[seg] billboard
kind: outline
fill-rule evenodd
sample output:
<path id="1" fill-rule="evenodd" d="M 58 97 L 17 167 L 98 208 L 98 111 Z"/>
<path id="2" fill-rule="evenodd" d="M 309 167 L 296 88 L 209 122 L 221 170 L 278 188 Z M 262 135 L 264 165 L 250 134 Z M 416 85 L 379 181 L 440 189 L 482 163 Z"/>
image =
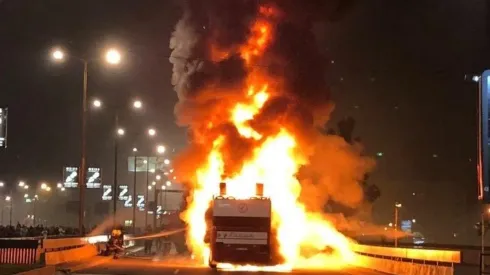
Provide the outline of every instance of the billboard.
<path id="1" fill-rule="evenodd" d="M 103 185 L 103 189 L 102 200 L 105 201 L 112 200 L 113 196 L 112 187 L 111 185 Z"/>
<path id="2" fill-rule="evenodd" d="M 489 136 L 490 106 L 490 70 L 486 70 L 482 75 L 480 79 L 480 90 L 478 99 L 479 105 L 478 141 L 478 156 L 477 169 L 478 191 L 478 198 L 486 203 L 490 202 L 490 154 Z"/>
<path id="3" fill-rule="evenodd" d="M 401 223 L 401 230 L 404 232 L 411 233 L 412 231 L 412 220 L 402 220 Z"/>
<path id="4" fill-rule="evenodd" d="M 63 184 L 65 188 L 78 188 L 78 167 L 64 167 L 63 172 Z M 102 180 L 101 175 L 101 168 L 88 167 L 86 175 L 86 187 L 92 189 L 101 187 Z"/>
<path id="5" fill-rule="evenodd" d="M 119 190 L 118 199 L 121 201 L 127 201 L 129 196 L 129 189 L 127 185 L 121 185 L 119 186 Z"/>
<path id="6" fill-rule="evenodd" d="M 139 209 L 140 211 L 144 211 L 145 209 L 145 196 L 143 195 L 137 195 L 137 198 L 136 205 Z"/>
<path id="7" fill-rule="evenodd" d="M 0 148 L 7 148 L 7 132 L 8 112 L 8 108 L 4 107 L 6 108 L 0 108 Z"/>
<path id="8" fill-rule="evenodd" d="M 100 188 L 102 180 L 101 175 L 101 170 L 100 168 L 96 168 L 90 167 L 87 169 L 86 180 L 86 184 L 87 188 Z"/>
<path id="9" fill-rule="evenodd" d="M 157 157 L 137 156 L 136 159 L 136 165 L 135 164 L 135 158 L 133 155 L 132 157 L 128 157 L 128 171 L 131 172 L 137 172 L 156 171 L 160 171 L 164 170 L 169 167 L 170 167 L 170 162 L 168 158 L 164 157 Z"/>
<path id="10" fill-rule="evenodd" d="M 78 187 L 78 167 L 64 167 L 63 174 L 63 180 L 64 178 L 63 184 L 65 188 L 74 188 Z"/>

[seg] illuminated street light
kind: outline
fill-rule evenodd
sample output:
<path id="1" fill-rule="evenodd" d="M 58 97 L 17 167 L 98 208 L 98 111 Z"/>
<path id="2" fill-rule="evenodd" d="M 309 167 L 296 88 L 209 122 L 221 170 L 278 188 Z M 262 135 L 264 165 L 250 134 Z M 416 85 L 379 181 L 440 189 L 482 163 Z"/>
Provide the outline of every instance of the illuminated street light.
<path id="1" fill-rule="evenodd" d="M 137 148 L 133 148 L 132 150 L 133 152 L 137 152 L 139 150 Z"/>
<path id="2" fill-rule="evenodd" d="M 149 184 L 148 189 L 151 190 L 152 188 L 151 184 L 150 186 Z"/>
<path id="3" fill-rule="evenodd" d="M 397 203 L 396 202 L 395 207 L 400 208 L 402 207 L 402 204 L 401 203 Z"/>
<path id="4" fill-rule="evenodd" d="M 100 100 L 96 99 L 94 101 L 93 99 L 92 105 L 96 108 L 100 108 L 102 106 L 102 102 Z"/>
<path id="5" fill-rule="evenodd" d="M 149 162 L 146 160 L 143 161 L 145 165 L 146 164 Z"/>
<path id="6" fill-rule="evenodd" d="M 115 49 L 110 49 L 106 54 L 106 61 L 110 64 L 116 65 L 120 63 L 121 61 L 121 56 L 120 52 Z"/>
<path id="7" fill-rule="evenodd" d="M 26 194 L 25 193 L 24 198 L 28 198 L 29 196 L 30 195 Z"/>
<path id="8" fill-rule="evenodd" d="M 416 223 L 416 219 L 412 219 L 412 223 Z"/>
<path id="9" fill-rule="evenodd" d="M 125 130 L 121 128 L 120 127 L 117 131 L 117 133 L 119 136 L 123 136 L 125 134 Z"/>
<path id="10" fill-rule="evenodd" d="M 154 128 L 150 128 L 149 130 L 148 128 L 148 135 L 151 136 L 155 136 L 156 134 L 156 130 Z"/>
<path id="11" fill-rule="evenodd" d="M 170 187 L 172 183 L 170 182 L 172 181 L 166 181 L 166 186 L 169 186 Z"/>
<path id="12" fill-rule="evenodd" d="M 389 227 L 393 227 L 393 223 L 390 222 L 388 225 Z"/>
<path id="13" fill-rule="evenodd" d="M 160 175 L 156 175 L 156 180 L 158 180 L 156 181 L 161 180 L 161 176 Z"/>
<path id="14" fill-rule="evenodd" d="M 47 186 L 46 189 L 47 192 L 50 192 L 51 191 L 51 187 Z"/>
<path id="15" fill-rule="evenodd" d="M 25 186 L 25 182 L 21 181 L 18 183 L 19 188 L 20 187 L 24 187 Z"/>
<path id="16" fill-rule="evenodd" d="M 133 107 L 136 109 L 141 109 L 142 107 L 142 102 L 139 100 L 135 100 L 133 103 Z"/>
<path id="17" fill-rule="evenodd" d="M 165 146 L 161 145 L 158 145 L 157 148 L 157 152 L 158 154 L 162 154 L 165 153 L 166 149 Z"/>
<path id="18" fill-rule="evenodd" d="M 6 196 L 5 199 L 7 201 L 11 201 L 11 197 L 10 196 Z"/>
<path id="19" fill-rule="evenodd" d="M 57 61 L 61 61 L 63 60 L 65 55 L 64 52 L 59 49 L 55 49 L 52 53 L 52 58 Z"/>
<path id="20" fill-rule="evenodd" d="M 153 180 L 152 185 L 155 186 L 156 184 L 155 180 L 154 182 Z"/>
<path id="21" fill-rule="evenodd" d="M 3 187 L 4 187 L 4 182 L 0 182 L 0 188 Z"/>
<path id="22" fill-rule="evenodd" d="M 34 197 L 35 198 L 37 199 L 38 197 L 37 193 Z"/>
<path id="23" fill-rule="evenodd" d="M 63 192 L 66 190 L 65 187 L 62 187 L 61 190 Z"/>
<path id="24" fill-rule="evenodd" d="M 47 190 L 47 186 L 48 187 L 46 183 L 42 183 L 41 185 L 41 189 L 45 190 L 46 188 Z"/>
<path id="25" fill-rule="evenodd" d="M 166 186 L 164 185 L 163 184 L 161 189 L 163 190 L 166 190 Z"/>
<path id="26" fill-rule="evenodd" d="M 170 160 L 169 159 L 165 159 L 164 162 L 164 164 L 168 165 L 169 163 L 170 165 Z"/>
<path id="27" fill-rule="evenodd" d="M 29 185 L 24 185 L 24 189 L 27 189 L 25 190 L 29 189 Z"/>
<path id="28" fill-rule="evenodd" d="M 63 188 L 63 184 L 61 183 L 57 183 L 57 188 Z"/>

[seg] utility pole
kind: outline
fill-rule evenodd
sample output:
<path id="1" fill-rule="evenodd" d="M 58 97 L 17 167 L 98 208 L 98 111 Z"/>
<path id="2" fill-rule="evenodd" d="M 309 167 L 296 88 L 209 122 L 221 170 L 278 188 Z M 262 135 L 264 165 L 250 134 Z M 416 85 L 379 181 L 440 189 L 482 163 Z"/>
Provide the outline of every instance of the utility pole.
<path id="1" fill-rule="evenodd" d="M 133 211 L 132 228 L 133 234 L 136 234 L 136 189 L 137 183 L 136 178 L 137 174 L 137 156 L 135 153 L 134 160 L 134 179 L 132 201 L 133 205 Z"/>
<path id="2" fill-rule="evenodd" d="M 82 107 L 82 131 L 81 157 L 79 175 L 79 197 L 80 201 L 79 206 L 79 231 L 82 236 L 85 234 L 84 229 L 85 203 L 85 187 L 86 177 L 86 127 L 87 105 L 87 97 L 88 75 L 88 61 L 82 60 L 84 68 L 83 79 Z"/>
<path id="3" fill-rule="evenodd" d="M 398 247 L 398 233 L 397 235 L 398 229 L 399 212 L 399 208 L 403 207 L 401 203 L 395 203 L 395 225 L 394 223 L 395 231 L 395 237 L 394 241 L 395 247 Z"/>
<path id="4" fill-rule="evenodd" d="M 118 190 L 118 180 L 117 182 L 118 174 L 118 147 L 119 139 L 117 131 L 118 131 L 119 125 L 119 119 L 117 111 L 116 111 L 114 120 L 115 122 L 115 127 L 113 135 L 114 135 L 114 163 L 113 194 L 113 225 L 116 226 L 117 219 L 116 218 L 117 204 L 118 196 L 117 198 Z"/>

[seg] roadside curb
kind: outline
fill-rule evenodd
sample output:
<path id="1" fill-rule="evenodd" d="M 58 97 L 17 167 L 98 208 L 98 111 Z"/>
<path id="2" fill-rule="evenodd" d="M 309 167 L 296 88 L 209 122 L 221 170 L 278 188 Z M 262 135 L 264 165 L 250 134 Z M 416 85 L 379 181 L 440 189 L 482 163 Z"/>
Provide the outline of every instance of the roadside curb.
<path id="1" fill-rule="evenodd" d="M 45 267 L 39 268 L 31 270 L 24 272 L 18 273 L 15 275 L 54 275 L 56 271 L 55 266 L 47 266 Z"/>

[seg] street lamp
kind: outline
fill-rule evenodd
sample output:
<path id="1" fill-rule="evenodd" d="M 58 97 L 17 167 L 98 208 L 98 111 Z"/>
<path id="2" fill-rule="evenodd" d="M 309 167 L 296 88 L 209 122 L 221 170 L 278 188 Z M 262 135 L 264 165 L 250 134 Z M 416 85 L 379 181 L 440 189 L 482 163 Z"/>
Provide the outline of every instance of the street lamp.
<path id="1" fill-rule="evenodd" d="M 169 159 L 165 159 L 164 162 L 164 164 L 169 165 L 170 164 L 170 160 Z"/>
<path id="2" fill-rule="evenodd" d="M 141 109 L 142 107 L 142 102 L 139 100 L 135 100 L 133 103 L 133 107 L 136 109 Z"/>
<path id="3" fill-rule="evenodd" d="M 157 152 L 158 154 L 162 154 L 165 153 L 166 149 L 165 146 L 161 145 L 158 145 L 157 148 Z"/>
<path id="4" fill-rule="evenodd" d="M 119 128 L 117 131 L 117 133 L 119 136 L 123 136 L 125 134 L 125 130 L 123 128 Z"/>
<path id="5" fill-rule="evenodd" d="M 10 208 L 9 211 L 10 209 L 9 225 L 12 226 L 12 211 L 13 213 L 12 206 L 12 200 L 11 196 L 6 196 L 5 199 L 5 201 L 9 202 L 9 206 Z"/>
<path id="6" fill-rule="evenodd" d="M 172 181 L 167 180 L 166 183 L 166 185 L 170 187 L 172 183 L 170 182 Z"/>
<path id="7" fill-rule="evenodd" d="M 136 152 L 139 150 L 137 148 L 132 148 L 134 149 L 131 151 Z"/>
<path id="8" fill-rule="evenodd" d="M 24 189 L 26 190 L 29 189 L 29 185 L 24 185 Z"/>
<path id="9" fill-rule="evenodd" d="M 156 135 L 156 130 L 154 128 L 150 128 L 149 130 L 148 128 L 148 135 L 152 137 Z"/>
<path id="10" fill-rule="evenodd" d="M 53 49 L 52 55 L 53 59 L 57 61 L 60 61 L 64 59 L 64 53 L 63 51 L 59 49 L 55 49 L 54 51 Z"/>
<path id="11" fill-rule="evenodd" d="M 156 175 L 156 179 L 157 181 L 161 180 L 161 176 L 160 175 Z"/>
<path id="12" fill-rule="evenodd" d="M 121 59 L 121 55 L 119 51 L 115 49 L 111 49 L 107 51 L 106 55 L 106 59 L 107 63 L 114 65 L 116 65 L 120 63 L 122 58 Z"/>
<path id="13" fill-rule="evenodd" d="M 4 182 L 0 182 L 0 188 L 3 187 L 4 187 Z"/>
<path id="14" fill-rule="evenodd" d="M 399 246 L 398 245 L 398 237 L 396 236 L 398 229 L 399 210 L 402 206 L 402 204 L 397 202 L 395 204 L 395 236 L 394 242 L 395 240 L 395 247 Z"/>
<path id="15" fill-rule="evenodd" d="M 79 220 L 79 229 L 81 234 L 83 235 L 84 219 L 85 209 L 84 205 L 85 201 L 85 190 L 86 186 L 84 181 L 86 172 L 86 131 L 87 109 L 87 99 L 88 77 L 88 65 L 91 60 L 74 56 L 75 55 L 70 55 L 75 59 L 81 62 L 83 66 L 83 81 L 82 98 L 82 102 L 81 135 L 81 153 L 79 173 L 79 179 L 78 177 L 80 191 Z M 114 49 L 110 49 L 106 54 L 105 61 L 110 64 L 119 64 L 121 60 L 121 55 L 118 51 Z M 60 48 L 57 48 L 52 51 L 52 59 L 55 61 L 60 62 L 64 60 L 66 55 Z"/>
<path id="16" fill-rule="evenodd" d="M 25 182 L 21 181 L 18 183 L 19 188 L 20 187 L 24 187 L 25 186 Z"/>
<path id="17" fill-rule="evenodd" d="M 92 102 L 92 105 L 96 108 L 100 108 L 102 106 L 102 102 L 100 100 L 96 99 Z"/>
<path id="18" fill-rule="evenodd" d="M 47 190 L 47 186 L 48 187 L 46 183 L 42 183 L 41 185 L 41 189 L 45 190 L 46 188 Z"/>

